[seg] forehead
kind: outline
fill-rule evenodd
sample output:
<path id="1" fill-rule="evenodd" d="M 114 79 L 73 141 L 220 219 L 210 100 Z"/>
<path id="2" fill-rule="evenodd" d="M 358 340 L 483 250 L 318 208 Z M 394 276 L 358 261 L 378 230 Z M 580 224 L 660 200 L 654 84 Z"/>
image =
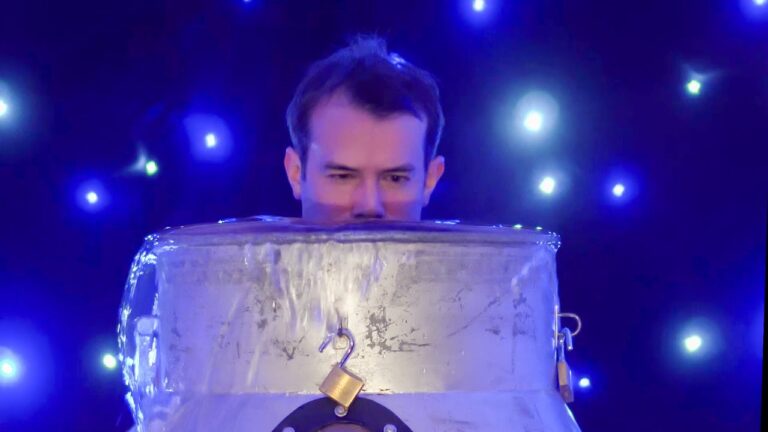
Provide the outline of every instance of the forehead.
<path id="1" fill-rule="evenodd" d="M 320 162 L 330 161 L 358 168 L 378 168 L 384 166 L 393 166 L 409 163 L 419 166 L 423 165 L 426 122 L 408 113 L 396 113 L 383 117 L 377 116 L 356 105 L 342 94 L 337 93 L 319 103 L 313 110 L 310 119 L 310 142 L 308 159 Z"/>

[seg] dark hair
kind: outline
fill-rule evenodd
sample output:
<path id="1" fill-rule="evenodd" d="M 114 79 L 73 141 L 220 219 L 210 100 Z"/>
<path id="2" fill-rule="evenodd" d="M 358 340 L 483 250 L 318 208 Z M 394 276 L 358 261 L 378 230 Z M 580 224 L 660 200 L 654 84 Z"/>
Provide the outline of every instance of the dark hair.
<path id="1" fill-rule="evenodd" d="M 407 62 L 395 53 L 388 53 L 385 40 L 375 36 L 357 36 L 348 46 L 313 64 L 299 85 L 286 113 L 286 118 L 293 146 L 301 158 L 302 166 L 306 166 L 310 136 L 309 121 L 312 110 L 323 100 L 339 90 L 343 90 L 353 103 L 380 117 L 403 112 L 409 113 L 427 122 L 427 128 L 424 146 L 425 166 L 435 157 L 444 122 L 437 84 L 431 74 Z"/>

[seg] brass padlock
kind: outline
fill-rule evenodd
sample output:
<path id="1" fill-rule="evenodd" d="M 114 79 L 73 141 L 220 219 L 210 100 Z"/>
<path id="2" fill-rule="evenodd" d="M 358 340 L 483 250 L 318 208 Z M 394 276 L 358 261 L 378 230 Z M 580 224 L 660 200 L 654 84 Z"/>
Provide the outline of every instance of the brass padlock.
<path id="1" fill-rule="evenodd" d="M 345 415 L 349 407 L 363 388 L 364 382 L 360 377 L 345 369 L 345 365 L 354 350 L 355 342 L 352 334 L 347 328 L 340 328 L 337 335 L 345 337 L 348 341 L 347 349 L 341 360 L 331 371 L 321 384 L 319 390 L 339 404 L 342 409 L 337 409 L 336 414 L 340 416 Z M 334 338 L 337 334 L 330 334 L 325 339 L 318 349 L 322 352 Z"/>
<path id="2" fill-rule="evenodd" d="M 565 359 L 565 349 L 569 351 L 573 349 L 572 339 L 572 335 L 570 331 L 567 327 L 564 327 L 558 336 L 557 363 L 557 372 L 559 392 L 566 403 L 570 403 L 574 401 L 573 384 L 571 371 Z"/>

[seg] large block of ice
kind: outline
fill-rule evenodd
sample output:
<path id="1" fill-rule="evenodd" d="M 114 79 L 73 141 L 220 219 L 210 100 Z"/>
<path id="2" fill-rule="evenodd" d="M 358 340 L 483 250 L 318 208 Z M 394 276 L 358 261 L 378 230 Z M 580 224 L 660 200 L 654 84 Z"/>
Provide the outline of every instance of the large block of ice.
<path id="1" fill-rule="evenodd" d="M 408 223 L 367 223 L 339 226 L 309 226 L 297 220 L 265 217 L 248 220 L 171 229 L 150 237 L 134 261 L 126 288 L 119 331 L 126 379 L 137 422 L 142 430 L 269 430 L 300 404 L 320 396 L 318 385 L 342 355 L 343 345 L 318 353 L 319 342 L 341 325 L 351 330 L 358 342 L 347 367 L 366 380 L 362 394 L 390 408 L 415 430 L 455 431 L 522 430 L 572 431 L 579 430 L 554 386 L 557 291 L 555 256 L 560 240 L 555 234 L 501 227 L 484 227 L 432 222 Z"/>

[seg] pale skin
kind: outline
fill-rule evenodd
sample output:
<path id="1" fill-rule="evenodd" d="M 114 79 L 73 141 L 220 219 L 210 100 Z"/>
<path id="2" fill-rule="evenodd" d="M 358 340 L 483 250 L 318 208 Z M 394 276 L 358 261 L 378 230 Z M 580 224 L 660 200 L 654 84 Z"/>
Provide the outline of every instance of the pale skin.
<path id="1" fill-rule="evenodd" d="M 409 113 L 397 113 L 381 118 L 350 102 L 343 92 L 337 92 L 316 106 L 310 116 L 310 142 L 306 166 L 302 166 L 298 153 L 291 146 L 286 149 L 284 166 L 294 197 L 302 202 L 302 218 L 316 222 L 341 222 L 364 219 L 375 219 L 417 221 L 421 219 L 421 211 L 429 202 L 430 197 L 445 170 L 445 162 L 442 156 L 434 157 L 425 169 L 424 158 L 424 143 L 427 125 L 425 121 Z"/>

